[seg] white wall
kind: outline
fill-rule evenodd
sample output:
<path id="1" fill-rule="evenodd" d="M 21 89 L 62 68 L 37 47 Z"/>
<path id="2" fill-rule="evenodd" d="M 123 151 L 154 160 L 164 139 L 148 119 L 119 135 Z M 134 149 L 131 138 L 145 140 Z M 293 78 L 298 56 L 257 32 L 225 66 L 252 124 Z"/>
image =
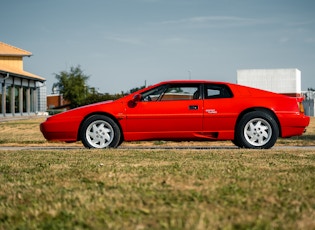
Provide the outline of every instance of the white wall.
<path id="1" fill-rule="evenodd" d="M 257 88 L 278 93 L 289 94 L 301 94 L 301 71 L 297 69 L 246 69 L 242 70 L 237 70 L 237 82 L 238 84 Z"/>

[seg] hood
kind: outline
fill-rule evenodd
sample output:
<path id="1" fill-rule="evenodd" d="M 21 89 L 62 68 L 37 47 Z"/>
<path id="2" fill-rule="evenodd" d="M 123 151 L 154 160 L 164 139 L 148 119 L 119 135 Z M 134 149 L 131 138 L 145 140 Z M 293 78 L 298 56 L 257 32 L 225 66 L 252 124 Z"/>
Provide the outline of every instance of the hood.
<path id="1" fill-rule="evenodd" d="M 91 104 L 83 106 L 68 110 L 64 112 L 51 116 L 52 117 L 57 117 L 61 116 L 74 112 L 79 112 L 79 114 L 81 110 L 84 111 L 91 109 L 91 108 L 107 104 L 113 103 L 115 101 L 113 100 L 106 100 L 108 101 L 104 101 Z"/>

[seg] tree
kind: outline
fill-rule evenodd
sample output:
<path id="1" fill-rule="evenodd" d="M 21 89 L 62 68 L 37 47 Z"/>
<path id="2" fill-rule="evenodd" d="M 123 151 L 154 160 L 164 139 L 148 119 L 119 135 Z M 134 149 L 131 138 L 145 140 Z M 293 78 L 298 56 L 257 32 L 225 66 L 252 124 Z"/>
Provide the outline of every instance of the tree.
<path id="1" fill-rule="evenodd" d="M 86 82 L 89 78 L 89 76 L 85 75 L 81 69 L 81 68 L 78 64 L 78 66 L 70 68 L 70 72 L 65 71 L 61 71 L 59 74 L 55 74 L 55 78 L 59 81 L 53 85 L 55 86 L 53 87 L 58 87 L 60 94 L 62 94 L 64 99 L 70 102 L 71 103 L 70 107 L 73 108 L 83 105 L 85 103 L 85 99 L 88 95 L 88 87 L 86 83 Z"/>
<path id="2" fill-rule="evenodd" d="M 84 101 L 84 104 L 90 104 L 103 101 L 111 100 L 115 100 L 120 98 L 124 95 L 119 94 L 111 95 L 113 94 L 104 93 L 106 94 L 96 93 L 90 93 L 86 98 Z"/>
<path id="3" fill-rule="evenodd" d="M 139 86 L 141 87 L 136 87 L 129 90 L 129 93 L 133 93 L 141 89 L 145 88 L 145 86 Z"/>

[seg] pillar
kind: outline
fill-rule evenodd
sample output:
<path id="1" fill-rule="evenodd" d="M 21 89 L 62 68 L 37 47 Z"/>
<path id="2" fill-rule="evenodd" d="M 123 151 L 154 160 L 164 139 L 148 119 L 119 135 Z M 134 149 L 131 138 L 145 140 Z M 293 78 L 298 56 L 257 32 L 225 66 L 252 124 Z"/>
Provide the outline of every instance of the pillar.
<path id="1" fill-rule="evenodd" d="M 22 116 L 23 114 L 23 87 L 19 87 L 18 91 L 19 89 L 19 111 Z"/>
<path id="2" fill-rule="evenodd" d="M 5 83 L 3 83 L 2 86 L 2 100 L 1 98 L 2 102 L 2 113 L 4 117 L 6 114 L 6 90 Z"/>

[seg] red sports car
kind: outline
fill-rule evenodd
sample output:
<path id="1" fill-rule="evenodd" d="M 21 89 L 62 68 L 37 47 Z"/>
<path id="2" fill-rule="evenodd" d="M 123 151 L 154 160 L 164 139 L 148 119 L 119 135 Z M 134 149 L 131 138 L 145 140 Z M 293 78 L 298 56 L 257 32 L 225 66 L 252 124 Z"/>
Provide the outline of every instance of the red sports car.
<path id="1" fill-rule="evenodd" d="M 305 115 L 302 103 L 303 98 L 290 97 L 257 89 L 229 83 L 198 80 L 165 81 L 146 88 L 114 101 L 106 101 L 77 108 L 50 117 L 39 126 L 46 140 L 72 142 L 81 140 L 84 146 L 88 148 L 98 148 L 117 147 L 124 141 L 156 140 L 197 141 L 230 140 L 237 146 L 247 148 L 271 148 L 275 143 L 278 137 L 288 137 L 302 135 L 309 123 L 310 118 Z"/>

